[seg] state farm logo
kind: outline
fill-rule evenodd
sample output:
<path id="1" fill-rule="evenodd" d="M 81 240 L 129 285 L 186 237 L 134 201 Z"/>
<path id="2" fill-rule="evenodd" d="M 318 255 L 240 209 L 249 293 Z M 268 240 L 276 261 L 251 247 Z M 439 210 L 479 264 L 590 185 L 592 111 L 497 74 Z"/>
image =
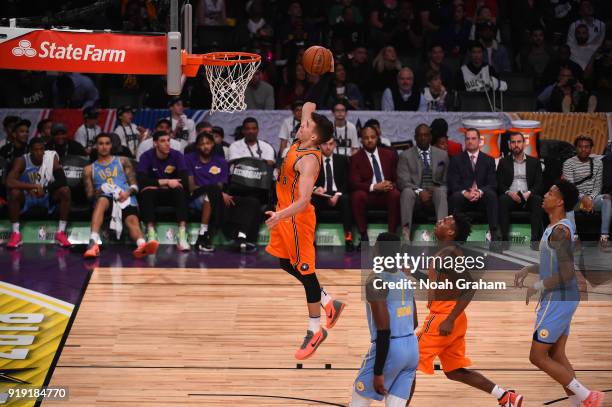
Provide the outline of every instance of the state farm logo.
<path id="1" fill-rule="evenodd" d="M 99 48 L 94 44 L 88 44 L 83 47 L 75 46 L 71 43 L 66 46 L 59 45 L 54 42 L 46 41 L 41 42 L 38 52 L 33 46 L 29 40 L 21 40 L 18 46 L 12 49 L 12 54 L 18 57 L 22 56 L 33 57 L 38 56 L 38 58 L 49 59 L 102 62 L 115 62 L 124 63 L 127 51 L 118 49 Z"/>
<path id="2" fill-rule="evenodd" d="M 27 40 L 22 40 L 19 42 L 19 46 L 13 48 L 12 51 L 13 55 L 18 56 L 23 56 L 32 57 L 36 56 L 37 52 L 36 50 L 31 47 L 31 42 Z"/>

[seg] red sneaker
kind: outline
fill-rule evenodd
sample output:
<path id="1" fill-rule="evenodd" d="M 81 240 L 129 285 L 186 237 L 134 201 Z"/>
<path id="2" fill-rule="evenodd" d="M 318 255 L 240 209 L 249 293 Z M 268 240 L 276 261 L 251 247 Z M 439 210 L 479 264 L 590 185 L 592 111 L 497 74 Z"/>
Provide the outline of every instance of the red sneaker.
<path id="1" fill-rule="evenodd" d="M 91 243 L 88 248 L 84 254 L 84 258 L 88 259 L 95 258 L 99 257 L 100 249 L 98 244 L 96 243 Z"/>
<path id="2" fill-rule="evenodd" d="M 581 406 L 584 407 L 599 407 L 603 406 L 603 402 L 605 397 L 605 393 L 598 391 L 591 391 L 587 399 L 583 400 Z"/>
<path id="3" fill-rule="evenodd" d="M 136 258 L 142 258 L 148 255 L 151 255 L 156 253 L 159 246 L 158 242 L 154 240 L 152 240 L 139 247 L 133 251 L 133 256 Z"/>
<path id="4" fill-rule="evenodd" d="M 512 390 L 508 390 L 498 401 L 499 405 L 505 407 L 521 407 L 523 402 L 524 398 L 523 396 L 518 394 Z"/>
<path id="5" fill-rule="evenodd" d="M 333 328 L 342 312 L 345 307 L 344 303 L 338 300 L 331 300 L 324 308 L 326 316 L 326 328 L 329 329 Z"/>
<path id="6" fill-rule="evenodd" d="M 301 347 L 297 350 L 295 354 L 295 358 L 299 360 L 303 360 L 311 357 L 320 345 L 327 337 L 327 331 L 321 327 L 317 333 L 313 333 L 312 331 L 308 330 Z"/>
<path id="7" fill-rule="evenodd" d="M 58 243 L 61 247 L 66 248 L 71 247 L 71 243 L 70 243 L 66 234 L 62 231 L 59 231 L 55 233 L 54 238 L 55 242 Z"/>
<path id="8" fill-rule="evenodd" d="M 9 240 L 7 244 L 7 248 L 10 249 L 15 249 L 21 246 L 23 242 L 22 241 L 22 237 L 20 233 L 18 232 L 12 232 L 9 237 Z"/>

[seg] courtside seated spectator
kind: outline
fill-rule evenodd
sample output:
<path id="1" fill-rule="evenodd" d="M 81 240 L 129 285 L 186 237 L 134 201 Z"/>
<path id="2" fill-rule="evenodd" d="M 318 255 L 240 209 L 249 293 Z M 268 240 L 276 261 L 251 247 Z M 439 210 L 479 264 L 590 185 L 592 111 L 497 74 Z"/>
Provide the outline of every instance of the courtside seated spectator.
<path id="1" fill-rule="evenodd" d="M 8 170 L 10 169 L 14 160 L 27 152 L 28 141 L 29 137 L 29 129 L 31 124 L 29 120 L 23 119 L 14 123 L 9 130 L 9 136 L 5 145 L 0 150 L 0 157 L 3 157 L 6 161 Z"/>
<path id="2" fill-rule="evenodd" d="M 181 143 L 183 151 L 187 145 L 196 141 L 196 127 L 194 121 L 186 116 L 184 113 L 184 105 L 183 100 L 179 97 L 174 97 L 169 100 L 168 105 L 170 116 L 168 119 L 170 119 L 172 124 L 171 129 L 174 134 L 174 138 Z"/>
<path id="3" fill-rule="evenodd" d="M 229 150 L 229 161 L 231 162 L 241 158 L 250 157 L 265 160 L 269 165 L 273 166 L 275 163 L 275 152 L 272 146 L 265 141 L 258 139 L 259 128 L 257 120 L 251 117 L 249 117 L 243 120 L 242 129 L 243 138 L 231 144 Z"/>
<path id="4" fill-rule="evenodd" d="M 229 148 L 230 144 L 224 141 L 224 129 L 219 126 L 212 126 L 211 132 L 214 138 L 215 144 L 215 148 L 214 153 L 223 157 L 227 160 L 229 157 Z"/>
<path id="5" fill-rule="evenodd" d="M 579 193 L 579 201 L 574 210 L 567 213 L 567 217 L 575 224 L 575 211 L 592 212 L 601 212 L 600 240 L 600 247 L 606 250 L 610 248 L 609 237 L 610 222 L 612 218 L 610 195 L 602 194 L 603 180 L 603 164 L 601 159 L 591 157 L 593 141 L 590 137 L 584 136 L 578 136 L 574 143 L 577 155 L 566 160 L 563 166 L 563 178 L 577 186 Z"/>
<path id="6" fill-rule="evenodd" d="M 137 169 L 137 177 L 140 190 L 139 201 L 142 220 L 147 226 L 147 241 L 158 240 L 155 228 L 156 219 L 155 210 L 156 206 L 163 204 L 169 204 L 175 208 L 178 226 L 177 247 L 179 251 L 190 251 L 190 246 L 187 240 L 186 226 L 188 215 L 187 201 L 188 181 L 188 175 L 183 153 L 170 148 L 170 134 L 162 132 L 154 132 L 153 137 L 154 148 L 144 152 L 140 158 Z"/>
<path id="7" fill-rule="evenodd" d="M 495 159 L 479 150 L 480 138 L 480 132 L 476 129 L 468 129 L 465 133 L 465 151 L 459 155 L 451 157 L 448 172 L 449 206 L 450 213 L 464 213 L 469 209 L 486 212 L 492 242 L 501 240 L 501 235 L 498 229 L 498 207 L 497 184 L 495 169 Z"/>
<path id="8" fill-rule="evenodd" d="M 4 132 L 0 140 L 0 146 L 4 146 L 10 139 L 11 134 L 13 131 L 15 124 L 21 120 L 19 116 L 8 115 L 3 118 L 3 128 Z"/>
<path id="9" fill-rule="evenodd" d="M 348 110 L 348 103 L 343 100 L 337 100 L 333 105 L 331 110 L 334 118 L 333 124 L 334 128 L 334 137 L 337 144 L 337 148 L 336 152 L 343 155 L 350 156 L 354 154 L 359 148 L 359 141 L 356 126 L 347 120 Z"/>
<path id="10" fill-rule="evenodd" d="M 383 111 L 415 111 L 419 110 L 421 94 L 414 88 L 414 75 L 412 69 L 405 67 L 400 69 L 397 75 L 396 83 L 390 87 L 385 89 L 382 96 L 381 106 Z"/>
<path id="11" fill-rule="evenodd" d="M 71 192 L 67 185 L 66 177 L 56 153 L 49 151 L 45 151 L 44 141 L 40 138 L 33 138 L 29 143 L 28 147 L 29 153 L 17 158 L 7 177 L 6 185 L 9 191 L 8 208 L 12 231 L 7 244 L 7 249 L 15 249 L 22 245 L 22 237 L 20 233 L 20 215 L 32 208 L 39 207 L 46 209 L 49 215 L 57 211 L 59 215 L 58 229 L 54 236 L 54 240 L 62 247 L 70 247 L 71 245 L 65 232 L 67 224 L 71 201 Z"/>
<path id="12" fill-rule="evenodd" d="M 372 127 L 376 130 L 378 137 L 378 141 L 379 145 L 385 146 L 387 147 L 391 147 L 391 142 L 389 138 L 383 136 L 381 127 L 379 121 L 373 118 L 369 118 L 365 123 L 363 127 Z"/>
<path id="13" fill-rule="evenodd" d="M 92 149 L 97 135 L 103 132 L 98 124 L 99 110 L 95 108 L 89 108 L 83 109 L 83 116 L 84 122 L 75 132 L 73 139 L 84 147 L 86 154 L 89 155 Z"/>
<path id="14" fill-rule="evenodd" d="M 443 82 L 439 71 L 431 70 L 426 73 L 426 79 L 427 85 L 423 90 L 420 99 L 419 111 L 423 112 L 436 111 L 441 112 L 450 110 L 449 94 Z"/>
<path id="15" fill-rule="evenodd" d="M 299 129 L 301 122 L 302 108 L 305 103 L 301 100 L 296 100 L 291 104 L 292 114 L 284 119 L 281 125 L 278 136 L 280 141 L 279 151 L 280 155 L 284 158 L 288 151 L 289 146 L 292 144 Z"/>
<path id="16" fill-rule="evenodd" d="M 146 129 L 133 123 L 134 110 L 131 106 L 125 105 L 117 109 L 118 124 L 114 131 L 120 138 L 122 145 L 127 147 L 133 155 L 136 155 L 138 147 L 142 140 L 143 140 L 148 136 Z"/>
<path id="17" fill-rule="evenodd" d="M 262 110 L 272 110 L 275 108 L 274 87 L 262 79 L 262 72 L 263 68 L 260 66 L 253 76 L 253 77 L 247 87 L 245 94 L 245 101 L 249 110 L 255 109 Z"/>
<path id="18" fill-rule="evenodd" d="M 136 158 L 138 161 L 143 154 L 154 147 L 153 137 L 148 137 L 142 141 L 139 145 L 137 151 Z M 170 120 L 166 118 L 162 118 L 157 121 L 153 132 L 162 132 L 170 135 L 171 131 L 171 124 Z M 170 148 L 179 152 L 183 152 L 182 148 L 182 144 L 173 138 L 170 138 Z"/>
<path id="19" fill-rule="evenodd" d="M 590 95 L 582 83 L 574 78 L 572 70 L 568 67 L 562 67 L 559 72 L 558 81 L 554 84 L 546 87 L 538 97 L 538 102 L 550 112 L 561 112 L 565 113 L 594 111 L 596 107 L 596 99 L 594 95 Z"/>
<path id="20" fill-rule="evenodd" d="M 350 158 L 350 165 L 349 176 L 351 191 L 351 202 L 354 219 L 361 237 L 361 241 L 368 242 L 367 227 L 367 209 L 386 209 L 388 218 L 388 231 L 394 233 L 397 228 L 400 216 L 400 193 L 396 186 L 397 172 L 397 154 L 389 148 L 378 148 L 378 132 L 372 127 L 364 127 L 361 131 L 362 148 Z"/>
<path id="21" fill-rule="evenodd" d="M 457 78 L 455 82 L 458 90 L 463 90 L 473 92 L 483 92 L 493 89 L 503 91 L 507 90 L 507 85 L 504 81 L 500 81 L 497 73 L 493 67 L 484 62 L 484 46 L 479 42 L 474 41 L 469 45 L 467 63 L 461 66 Z"/>
<path id="22" fill-rule="evenodd" d="M 83 146 L 79 143 L 67 137 L 67 127 L 62 123 L 55 123 L 52 128 L 51 135 L 52 133 L 52 138 L 50 142 L 46 144 L 45 149 L 56 151 L 60 158 L 60 159 L 68 155 L 87 156 L 87 154 Z"/>
<path id="23" fill-rule="evenodd" d="M 443 150 L 431 145 L 432 138 L 430 128 L 425 124 L 420 124 L 415 130 L 414 138 L 416 146 L 406 150 L 400 155 L 397 167 L 397 186 L 401 193 L 400 199 L 402 230 L 404 241 L 410 241 L 410 235 L 413 224 L 413 214 L 415 207 L 433 209 L 438 220 L 448 216 L 447 181 L 447 175 L 449 160 L 447 153 Z"/>
<path id="24" fill-rule="evenodd" d="M 40 137 L 47 143 L 51 140 L 51 132 L 53 124 L 52 120 L 48 118 L 44 119 L 42 119 L 37 125 L 37 136 Z"/>

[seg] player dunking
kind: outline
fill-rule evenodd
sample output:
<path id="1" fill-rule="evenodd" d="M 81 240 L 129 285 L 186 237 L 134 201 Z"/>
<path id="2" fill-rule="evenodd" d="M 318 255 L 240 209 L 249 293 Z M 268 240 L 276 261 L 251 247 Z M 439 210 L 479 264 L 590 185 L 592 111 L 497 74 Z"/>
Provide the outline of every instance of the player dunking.
<path id="1" fill-rule="evenodd" d="M 527 305 L 532 294 L 541 293 L 530 353 L 530 361 L 556 381 L 561 384 L 568 397 L 572 407 L 597 407 L 602 406 L 604 398 L 603 392 L 589 390 L 576 379 L 574 370 L 565 353 L 571 320 L 579 304 L 580 296 L 572 251 L 573 247 L 572 238 L 576 232 L 571 221 L 566 218 L 566 212 L 573 209 L 578 200 L 578 191 L 574 185 L 566 181 L 559 181 L 553 185 L 545 195 L 542 206 L 549 217 L 550 225 L 546 229 L 540 241 L 540 264 L 525 267 L 515 275 L 515 286 L 524 287 L 524 281 L 529 273 L 539 273 L 539 280 L 527 290 Z"/>
<path id="2" fill-rule="evenodd" d="M 373 274 L 367 280 L 365 289 L 367 302 L 366 309 L 371 339 L 371 346 L 364 360 L 355 382 L 350 407 L 370 407 L 372 400 L 385 400 L 385 407 L 404 407 L 410 399 L 419 358 L 418 343 L 413 331 L 417 324 L 416 307 L 412 291 L 404 286 L 408 279 L 403 273 L 395 268 L 391 268 L 379 273 Z M 400 252 L 400 240 L 398 236 L 390 233 L 382 233 L 377 237 L 376 256 L 393 257 Z M 397 288 L 390 289 L 390 284 Z"/>
<path id="3" fill-rule="evenodd" d="M 327 118 L 314 112 L 317 106 L 312 103 L 304 103 L 301 124 L 296 136 L 296 140 L 289 150 L 280 168 L 276 189 L 278 201 L 276 212 L 268 211 L 266 224 L 270 230 L 270 241 L 266 251 L 279 259 L 281 268 L 299 280 L 305 289 L 309 315 L 309 324 L 306 335 L 302 344 L 295 354 L 296 358 L 301 360 L 310 357 L 327 337 L 327 331 L 320 326 L 320 307 L 324 307 L 326 314 L 326 328 L 331 328 L 335 325 L 344 307 L 343 303 L 333 299 L 321 288 L 315 273 L 315 251 L 314 244 L 316 220 L 314 207 L 310 204 L 312 191 L 320 170 L 321 158 L 320 145 L 328 141 L 333 136 L 333 126 Z"/>
<path id="4" fill-rule="evenodd" d="M 436 357 L 440 359 L 446 378 L 463 383 L 493 395 L 500 406 L 509 407 L 520 407 L 524 397 L 512 391 L 506 391 L 476 371 L 466 369 L 472 362 L 466 357 L 465 338 L 467 330 L 467 318 L 465 310 L 473 298 L 474 290 L 465 290 L 459 293 L 443 289 L 429 289 L 428 294 L 428 307 L 430 312 L 418 334 L 420 359 L 418 369 L 426 374 L 434 374 L 433 362 Z M 463 256 L 461 249 L 454 242 L 464 242 L 471 232 L 471 226 L 468 220 L 463 216 L 456 214 L 439 220 L 434 227 L 434 233 L 438 242 L 439 249 L 434 257 Z M 436 269 L 432 266 L 428 271 L 430 281 L 442 282 L 451 280 L 454 286 L 458 277 L 469 279 L 469 273 L 465 272 L 460 274 L 448 269 Z"/>

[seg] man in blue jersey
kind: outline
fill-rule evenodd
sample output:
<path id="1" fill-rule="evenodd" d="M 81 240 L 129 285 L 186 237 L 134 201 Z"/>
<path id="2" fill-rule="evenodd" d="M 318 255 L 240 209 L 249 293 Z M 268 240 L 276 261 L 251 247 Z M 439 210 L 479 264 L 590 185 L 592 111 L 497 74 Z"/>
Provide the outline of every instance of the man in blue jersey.
<path id="1" fill-rule="evenodd" d="M 373 400 L 385 400 L 385 407 L 404 407 L 410 399 L 419 358 L 418 341 L 413 332 L 417 325 L 416 306 L 412 292 L 407 287 L 408 278 L 400 271 L 394 268 L 387 269 L 381 273 L 374 273 L 367 280 L 365 289 L 367 302 L 366 309 L 372 344 L 355 381 L 350 407 L 369 407 Z M 390 233 L 383 233 L 378 236 L 376 246 L 377 255 L 393 257 L 400 251 L 400 240 L 397 235 Z"/>
<path id="2" fill-rule="evenodd" d="M 19 221 L 20 215 L 35 207 L 45 207 L 50 215 L 57 209 L 59 216 L 59 222 L 57 231 L 54 236 L 54 240 L 62 247 L 70 247 L 71 245 L 65 232 L 70 209 L 71 197 L 64 171 L 60 164 L 57 154 L 50 152 L 45 152 L 44 140 L 40 138 L 33 138 L 29 143 L 28 148 L 29 152 L 20 157 L 15 158 L 11 170 L 8 174 L 6 184 L 9 191 L 8 198 L 8 212 L 10 221 L 12 225 L 12 230 L 7 245 L 7 249 L 15 249 L 22 244 Z"/>
<path id="3" fill-rule="evenodd" d="M 565 350 L 572 318 L 579 304 L 580 296 L 577 278 L 583 277 L 576 274 L 574 266 L 572 237 L 576 233 L 572 223 L 566 216 L 566 212 L 571 211 L 577 203 L 579 194 L 575 186 L 567 181 L 563 180 L 554 184 L 544 196 L 543 209 L 549 215 L 550 224 L 545 230 L 540 242 L 540 263 L 524 268 L 515 275 L 515 286 L 527 288 L 527 305 L 531 296 L 538 293 L 540 297 L 530 354 L 530 362 L 563 386 L 572 407 L 599 407 L 603 405 L 604 393 L 590 390 L 577 380 L 573 368 L 566 355 Z M 524 281 L 529 273 L 539 273 L 539 279 L 531 286 L 525 286 Z"/>
<path id="4" fill-rule="evenodd" d="M 84 258 L 94 258 L 99 256 L 100 229 L 106 213 L 111 213 L 111 226 L 120 236 L 123 222 L 127 226 L 130 238 L 136 242 L 137 248 L 132 253 L 137 259 L 155 253 L 159 245 L 157 241 L 153 240 L 146 242 L 140 226 L 136 196 L 138 189 L 135 172 L 129 159 L 111 155 L 112 141 L 110 134 L 102 133 L 95 137 L 94 143 L 97 153 L 97 160 L 83 169 L 83 179 L 87 198 L 93 202 L 93 211 L 91 223 L 91 231 L 88 248 L 84 254 Z"/>

